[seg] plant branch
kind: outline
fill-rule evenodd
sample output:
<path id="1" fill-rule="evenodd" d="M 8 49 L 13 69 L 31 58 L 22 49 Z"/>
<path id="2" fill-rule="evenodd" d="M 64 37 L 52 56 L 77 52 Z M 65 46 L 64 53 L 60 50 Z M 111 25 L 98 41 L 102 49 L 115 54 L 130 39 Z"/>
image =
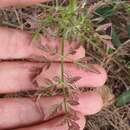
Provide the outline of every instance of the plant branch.
<path id="1" fill-rule="evenodd" d="M 66 97 L 67 93 L 65 85 L 64 76 L 64 38 L 62 38 L 61 47 L 61 84 L 63 89 L 64 97 L 64 108 L 66 114 L 68 111 Z"/>

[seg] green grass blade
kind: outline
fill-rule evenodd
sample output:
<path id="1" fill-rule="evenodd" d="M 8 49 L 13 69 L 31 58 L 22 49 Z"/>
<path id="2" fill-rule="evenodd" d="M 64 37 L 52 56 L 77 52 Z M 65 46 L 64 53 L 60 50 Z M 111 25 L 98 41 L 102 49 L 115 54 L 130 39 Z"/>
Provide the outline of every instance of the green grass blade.
<path id="1" fill-rule="evenodd" d="M 116 106 L 120 107 L 125 105 L 130 102 L 130 90 L 123 92 L 118 98 L 117 96 L 116 102 Z"/>
<path id="2" fill-rule="evenodd" d="M 130 40 L 130 20 L 128 23 L 128 36 Z"/>
<path id="3" fill-rule="evenodd" d="M 112 37 L 112 42 L 115 47 L 118 47 L 122 44 L 119 38 L 119 37 L 116 32 L 114 28 L 112 28 L 112 33 L 111 31 L 112 35 L 111 33 Z"/>

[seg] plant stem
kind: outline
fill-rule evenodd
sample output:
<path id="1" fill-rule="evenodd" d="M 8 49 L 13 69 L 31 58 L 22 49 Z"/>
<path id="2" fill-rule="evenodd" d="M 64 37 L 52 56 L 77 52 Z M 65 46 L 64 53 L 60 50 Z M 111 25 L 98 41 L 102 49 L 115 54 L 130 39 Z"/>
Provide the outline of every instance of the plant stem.
<path id="1" fill-rule="evenodd" d="M 61 84 L 63 89 L 64 97 L 64 108 L 66 114 L 68 111 L 67 107 L 66 94 L 67 96 L 66 89 L 64 83 L 64 38 L 62 38 L 61 47 Z"/>

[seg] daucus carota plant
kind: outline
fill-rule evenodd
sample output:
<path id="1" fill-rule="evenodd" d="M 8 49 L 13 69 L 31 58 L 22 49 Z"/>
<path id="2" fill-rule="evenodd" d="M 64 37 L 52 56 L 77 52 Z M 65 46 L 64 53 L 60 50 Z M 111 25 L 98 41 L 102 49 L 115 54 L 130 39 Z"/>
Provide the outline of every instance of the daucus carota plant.
<path id="1" fill-rule="evenodd" d="M 34 38 L 37 38 L 42 30 L 43 34 L 44 32 L 49 33 L 49 35 L 57 36 L 60 37 L 61 41 L 60 46 L 61 47 L 60 54 L 61 58 L 60 59 L 60 77 L 57 76 L 50 80 L 51 79 L 46 79 L 45 81 L 47 85 L 46 90 L 45 89 L 41 92 L 47 92 L 50 96 L 52 92 L 55 96 L 57 94 L 57 90 L 59 90 L 60 88 L 62 94 L 64 98 L 63 103 L 55 105 L 53 110 L 51 110 L 50 116 L 55 115 L 55 113 L 59 110 L 63 109 L 65 114 L 64 124 L 65 122 L 68 126 L 68 130 L 79 130 L 80 128 L 78 124 L 75 122 L 79 119 L 78 118 L 77 114 L 71 108 L 72 105 L 79 105 L 78 98 L 79 92 L 78 86 L 75 86 L 75 82 L 77 82 L 82 77 L 72 77 L 65 74 L 64 70 L 64 66 L 66 63 L 65 59 L 66 55 L 65 48 L 65 41 L 67 40 L 72 41 L 76 41 L 76 43 L 83 42 L 85 41 L 93 43 L 94 42 L 96 38 L 93 38 L 93 29 L 90 21 L 86 14 L 86 7 L 85 9 L 86 2 L 83 0 L 83 2 L 78 3 L 78 1 L 76 0 L 69 0 L 68 4 L 66 5 L 61 5 L 64 3 L 58 3 L 60 2 L 56 1 L 56 6 L 52 6 L 51 9 L 49 5 L 40 5 L 40 7 L 45 8 L 50 14 L 49 16 L 43 17 L 40 21 L 40 28 L 34 32 Z M 86 63 L 86 59 L 82 59 L 74 62 L 73 63 L 83 68 L 94 72 L 99 73 L 96 69 L 91 66 L 87 65 L 85 65 Z M 43 51 L 50 52 L 48 53 L 53 52 L 49 47 L 45 46 L 39 46 Z M 81 45 L 77 44 L 75 48 L 71 49 L 69 53 L 73 55 L 74 54 L 76 53 L 76 49 Z M 46 64 L 46 69 L 50 68 L 50 64 Z M 57 52 L 55 47 L 54 52 L 56 52 L 51 55 L 55 55 Z M 44 58 L 46 62 L 48 60 Z"/>

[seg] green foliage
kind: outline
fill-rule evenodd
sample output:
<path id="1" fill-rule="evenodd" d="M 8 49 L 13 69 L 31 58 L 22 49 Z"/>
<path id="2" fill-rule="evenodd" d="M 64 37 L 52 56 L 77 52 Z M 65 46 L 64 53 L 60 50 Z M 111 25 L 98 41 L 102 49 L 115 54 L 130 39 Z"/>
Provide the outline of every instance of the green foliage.
<path id="1" fill-rule="evenodd" d="M 112 41 L 116 48 L 117 47 L 118 47 L 122 44 L 119 38 L 119 37 L 116 32 L 114 28 L 112 28 Z"/>
<path id="2" fill-rule="evenodd" d="M 130 40 L 130 20 L 128 23 L 128 36 Z"/>
<path id="3" fill-rule="evenodd" d="M 96 10 L 96 14 L 97 13 L 103 16 L 104 17 L 112 16 L 113 12 L 113 6 L 109 6 L 105 7 L 101 7 Z"/>
<path id="4" fill-rule="evenodd" d="M 125 105 L 130 102 L 130 90 L 126 91 L 124 91 L 116 100 L 116 105 L 119 107 Z"/>
<path id="5" fill-rule="evenodd" d="M 69 4 L 65 6 L 61 5 L 57 2 L 55 6 L 43 5 L 39 5 L 40 8 L 42 8 L 46 9 L 49 15 L 47 15 L 40 20 L 39 23 L 39 28 L 42 28 L 44 34 L 45 31 L 46 33 L 46 28 L 51 28 L 51 30 L 54 30 L 53 33 L 54 36 L 59 36 L 64 38 L 65 39 L 82 41 L 87 40 L 89 41 L 91 36 L 92 40 L 93 40 L 92 35 L 94 31 L 93 30 L 93 26 L 91 21 L 87 16 L 86 10 L 87 10 L 84 6 L 83 7 L 84 3 L 83 1 L 83 5 L 79 5 L 78 1 L 76 0 L 69 0 Z M 33 33 L 36 34 L 34 33 L 39 32 L 37 31 Z"/>
<path id="6" fill-rule="evenodd" d="M 130 3 L 126 2 L 125 3 L 124 5 L 127 12 L 128 13 L 130 13 Z"/>
<path id="7" fill-rule="evenodd" d="M 100 19 L 98 22 L 100 23 L 103 22 L 103 21 L 108 19 L 112 16 L 113 16 L 116 10 L 116 4 L 111 4 L 113 3 L 109 4 L 110 5 L 106 4 L 106 5 L 100 7 L 95 10 L 95 14 L 99 15 L 97 16 L 101 18 Z"/>

